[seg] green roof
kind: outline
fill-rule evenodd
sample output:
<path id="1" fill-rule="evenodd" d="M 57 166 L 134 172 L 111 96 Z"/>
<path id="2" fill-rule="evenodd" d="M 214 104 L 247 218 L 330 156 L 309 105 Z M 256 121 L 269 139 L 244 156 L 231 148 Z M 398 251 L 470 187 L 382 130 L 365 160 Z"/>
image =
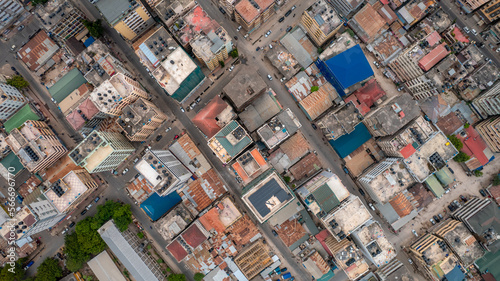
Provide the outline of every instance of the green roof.
<path id="1" fill-rule="evenodd" d="M 40 119 L 38 115 L 33 111 L 29 105 L 29 104 L 24 105 L 20 110 L 7 120 L 4 124 L 5 131 L 8 133 L 12 130 L 21 126 L 25 121 L 32 120 L 36 121 Z"/>
<path id="2" fill-rule="evenodd" d="M 65 75 L 53 85 L 53 86 L 49 88 L 49 92 L 54 99 L 59 103 L 75 90 L 85 83 L 87 83 L 87 81 L 77 68 L 74 68 Z"/>
<path id="3" fill-rule="evenodd" d="M 478 259 L 475 263 L 481 272 L 483 272 L 487 271 L 493 275 L 493 276 L 496 280 L 500 280 L 500 266 L 498 266 L 500 263 L 500 250 L 499 250 L 495 252 L 487 252 L 482 258 Z"/>
<path id="4" fill-rule="evenodd" d="M 237 122 L 233 120 L 232 122 L 222 129 L 214 136 L 219 142 L 221 146 L 225 149 L 228 154 L 232 157 L 236 156 L 238 154 L 250 144 L 252 143 L 252 140 L 246 135 L 239 140 L 235 145 L 231 144 L 227 138 L 233 131 L 239 127 L 243 129 Z"/>
<path id="5" fill-rule="evenodd" d="M 442 186 L 439 182 L 435 175 L 433 175 L 429 177 L 425 182 L 430 190 L 431 190 L 436 197 L 439 198 L 445 193 L 445 191 Z"/>
<path id="6" fill-rule="evenodd" d="M 325 183 L 319 187 L 314 191 L 313 190 L 313 195 L 316 201 L 324 212 L 328 213 L 341 203 L 339 201 L 338 199 L 328 185 L 328 184 Z"/>
<path id="7" fill-rule="evenodd" d="M 444 168 L 437 172 L 435 174 L 443 186 L 447 186 L 452 183 L 454 182 L 455 178 L 454 176 L 448 168 L 449 167 L 444 167 Z"/>
<path id="8" fill-rule="evenodd" d="M 9 172 L 15 175 L 17 175 L 20 171 L 24 169 L 24 167 L 17 156 L 12 152 L 11 152 L 5 156 L 1 161 L 0 159 L 0 164 L 4 166 L 7 169 L 11 168 L 11 167 L 15 169 L 13 171 L 9 170 Z"/>

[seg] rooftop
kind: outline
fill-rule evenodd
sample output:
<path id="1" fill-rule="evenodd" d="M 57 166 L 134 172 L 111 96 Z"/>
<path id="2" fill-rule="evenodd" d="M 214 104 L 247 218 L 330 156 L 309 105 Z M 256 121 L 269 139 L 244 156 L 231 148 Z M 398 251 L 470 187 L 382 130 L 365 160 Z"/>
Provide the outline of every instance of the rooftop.
<path id="1" fill-rule="evenodd" d="M 270 149 L 272 149 L 299 130 L 302 125 L 293 113 L 289 108 L 287 108 L 278 114 L 267 123 L 257 130 L 257 132 L 261 139 L 266 145 Z"/>
<path id="2" fill-rule="evenodd" d="M 78 166 L 82 165 L 86 162 L 92 162 L 92 159 L 87 160 L 87 158 L 93 158 L 94 155 L 98 154 L 93 151 L 99 150 L 100 156 L 95 158 L 103 159 L 113 151 L 109 144 L 105 139 L 101 137 L 101 132 L 96 131 L 91 134 L 87 136 L 84 140 L 80 142 L 76 148 L 70 153 L 70 157 Z M 104 156 L 103 153 L 107 153 Z"/>
<path id="3" fill-rule="evenodd" d="M 236 160 L 232 167 L 245 184 L 263 172 L 268 168 L 268 164 L 257 148 L 256 148 L 244 153 L 239 157 Z"/>
<path id="4" fill-rule="evenodd" d="M 91 100 L 87 98 L 74 110 L 66 116 L 66 119 L 71 126 L 77 131 L 81 129 L 87 122 L 87 121 L 92 119 L 96 115 L 100 112 L 99 110 Z"/>
<path id="5" fill-rule="evenodd" d="M 132 3 L 127 0 L 101 0 L 95 3 L 96 6 L 109 24 L 113 26 L 122 18 L 130 13 L 130 11 L 135 10 L 139 6 L 143 5 L 139 2 Z"/>
<path id="6" fill-rule="evenodd" d="M 199 128 L 207 137 L 207 138 L 211 138 L 232 120 L 235 118 L 235 114 L 233 110 L 230 105 L 225 102 L 219 95 L 216 95 L 205 107 L 198 112 L 192 120 L 193 124 Z"/>
<path id="7" fill-rule="evenodd" d="M 386 31 L 379 37 L 374 40 L 367 48 L 375 54 L 380 61 L 384 64 L 388 63 L 399 55 L 403 49 L 402 45 L 396 36 L 390 31 Z M 372 47 L 373 51 L 369 49 Z"/>
<path id="8" fill-rule="evenodd" d="M 126 281 L 125 277 L 122 274 L 119 269 L 111 258 L 107 251 L 104 251 L 89 261 L 88 262 L 89 267 L 99 280 L 104 281 Z M 76 279 L 69 279 L 72 280 L 78 280 Z"/>
<path id="9" fill-rule="evenodd" d="M 272 117 L 280 112 L 282 108 L 278 101 L 276 100 L 275 93 L 271 88 L 267 91 L 256 99 L 249 105 L 240 113 L 238 115 L 243 124 L 251 133 L 261 126 Z"/>
<path id="10" fill-rule="evenodd" d="M 439 117 L 436 123 L 436 126 L 446 135 L 450 135 L 458 132 L 464 125 L 463 121 L 459 118 L 455 112 L 451 112 L 443 117 Z"/>
<path id="11" fill-rule="evenodd" d="M 66 98 L 61 101 L 58 105 L 64 115 L 69 113 L 77 107 L 82 101 L 83 100 L 87 98 L 90 93 L 92 88 L 87 84 L 83 84 L 79 87 L 71 92 Z"/>
<path id="12" fill-rule="evenodd" d="M 291 162 L 294 163 L 299 159 L 305 155 L 312 150 L 308 142 L 302 133 L 300 131 L 291 137 L 280 145 L 280 148 L 283 153 L 287 155 Z"/>
<path id="13" fill-rule="evenodd" d="M 343 202 L 330 213 L 326 216 L 322 218 L 322 220 L 325 226 L 328 225 L 328 230 L 334 235 L 337 240 L 343 240 L 342 235 L 347 236 L 370 220 L 372 217 L 370 213 L 365 206 L 361 201 L 359 197 L 352 195 L 350 195 L 348 199 Z M 332 226 L 333 223 L 335 227 Z"/>
<path id="14" fill-rule="evenodd" d="M 285 84 L 289 91 L 293 96 L 295 100 L 299 102 L 311 94 L 311 90 L 313 86 L 319 87 L 326 84 L 329 84 L 326 79 L 320 71 L 315 64 L 311 64 L 311 65 L 298 73 L 293 77 L 286 82 Z"/>
<path id="15" fill-rule="evenodd" d="M 374 200 L 382 204 L 388 203 L 388 202 L 402 191 L 405 190 L 414 184 L 414 180 L 412 176 L 400 160 L 396 160 L 391 163 L 382 162 L 365 173 L 360 179 L 367 180 L 370 188 L 368 192 Z"/>
<path id="16" fill-rule="evenodd" d="M 234 258 L 234 261 L 241 270 L 247 279 L 251 279 L 254 277 L 267 267 L 273 263 L 273 261 L 271 257 L 271 253 L 266 244 L 262 240 L 258 240 L 251 245 L 247 247 L 244 251 L 240 252 L 237 257 Z"/>
<path id="17" fill-rule="evenodd" d="M 199 176 L 211 169 L 211 165 L 210 165 L 205 157 L 200 151 L 197 146 L 187 133 L 180 136 L 175 143 L 169 146 L 169 150 L 174 154 L 178 160 L 193 173 Z"/>
<path id="18" fill-rule="evenodd" d="M 305 68 L 311 65 L 318 57 L 317 47 L 311 42 L 307 36 L 305 31 L 299 26 L 298 26 L 285 35 L 284 37 L 280 39 L 280 43 L 291 53 L 292 53 L 297 60 L 300 65 Z"/>
<path id="19" fill-rule="evenodd" d="M 469 161 L 465 163 L 469 168 L 470 170 L 474 170 L 489 163 L 492 158 L 494 157 L 492 151 L 488 147 L 483 139 L 475 129 L 471 126 L 465 129 L 460 133 L 455 135 L 460 139 L 464 145 L 461 151 L 465 153 L 471 157 L 477 159 L 477 164 L 473 166 L 469 165 Z"/>
<path id="20" fill-rule="evenodd" d="M 165 196 L 160 197 L 157 193 L 152 193 L 150 197 L 140 204 L 140 207 L 152 221 L 156 221 L 168 212 L 179 203 L 181 202 L 181 199 L 177 192 L 172 192 Z"/>
<path id="21" fill-rule="evenodd" d="M 163 217 L 154 223 L 155 228 L 166 242 L 169 243 L 189 225 L 193 220 L 193 216 L 185 206 L 181 203 L 175 207 Z"/>
<path id="22" fill-rule="evenodd" d="M 197 247 L 207 239 L 206 231 L 200 223 L 194 223 L 190 225 L 180 236 L 187 244 L 193 248 Z"/>
<path id="23" fill-rule="evenodd" d="M 259 75 L 255 75 L 255 70 L 249 67 L 245 67 L 222 89 L 225 94 L 231 101 L 234 104 L 237 111 L 241 111 L 245 106 L 265 90 L 267 86 L 263 79 Z"/>
<path id="24" fill-rule="evenodd" d="M 78 69 L 75 67 L 67 73 L 52 86 L 49 88 L 49 92 L 52 97 L 58 103 L 62 101 L 67 97 L 74 91 L 78 89 L 87 82 L 87 81 Z"/>
<path id="25" fill-rule="evenodd" d="M 322 129 L 325 134 L 334 140 L 344 135 L 349 134 L 354 131 L 356 126 L 362 121 L 363 116 L 359 112 L 352 101 L 342 106 L 338 109 L 330 112 L 322 118 L 317 122 L 318 126 Z"/>
<path id="26" fill-rule="evenodd" d="M 150 71 L 154 71 L 158 67 L 160 66 L 161 62 L 167 59 L 179 46 L 163 26 L 159 26 L 156 28 L 154 28 L 146 33 L 135 41 L 133 45 L 136 53 L 139 57 L 141 61 Z"/>
<path id="27" fill-rule="evenodd" d="M 422 182 L 429 176 L 446 165 L 447 161 L 451 160 L 458 152 L 445 135 L 441 131 L 432 137 L 425 143 L 410 157 L 404 160 L 405 165 L 410 171 L 415 179 Z"/>
<path id="28" fill-rule="evenodd" d="M 335 104 L 333 103 L 341 100 L 339 96 L 336 91 L 330 83 L 327 83 L 321 86 L 320 86 L 318 90 L 310 94 L 299 102 L 301 108 L 306 114 L 309 120 L 315 120 Z"/>
<path id="29" fill-rule="evenodd" d="M 200 216 L 199 221 L 207 231 L 215 230 L 217 234 L 221 234 L 225 232 L 226 229 L 242 217 L 241 213 L 234 204 L 229 197 L 226 197 L 218 203 L 218 204 L 202 215 Z"/>
<path id="30" fill-rule="evenodd" d="M 386 94 L 379 84 L 376 79 L 372 79 L 367 81 L 363 86 L 355 91 L 349 96 L 345 100 L 346 102 L 352 100 L 359 111 L 362 115 L 365 115 L 375 107 L 383 103 L 387 99 Z"/>
<path id="31" fill-rule="evenodd" d="M 242 197 L 242 199 L 245 203 L 252 211 L 261 224 L 266 221 L 277 212 L 286 205 L 294 198 L 293 193 L 288 188 L 279 175 L 273 170 L 269 170 L 247 186 L 247 190 Z"/>
<path id="32" fill-rule="evenodd" d="M 300 222 L 295 218 L 290 218 L 284 222 L 279 225 L 275 226 L 274 228 L 278 234 L 278 235 L 285 245 L 290 248 L 293 245 L 300 240 L 305 237 L 309 237 L 309 233 L 305 230 Z"/>
<path id="33" fill-rule="evenodd" d="M 29 104 L 26 104 L 13 115 L 6 121 L 3 124 L 4 128 L 7 133 L 9 133 L 14 129 L 19 127 L 27 121 L 30 120 L 36 121 L 40 119 L 40 118 L 36 113 L 31 107 Z"/>
<path id="34" fill-rule="evenodd" d="M 133 197 L 136 202 L 141 203 L 149 197 L 154 191 L 154 187 L 141 175 L 137 176 L 139 177 L 133 179 L 127 186 L 126 189 L 127 189 L 129 194 Z"/>
<path id="35" fill-rule="evenodd" d="M 430 52 L 418 61 L 418 63 L 419 67 L 423 69 L 421 70 L 427 71 L 429 70 L 440 61 L 447 56 L 450 52 L 445 46 L 447 46 L 446 43 L 442 43 L 436 47 Z"/>
<path id="36" fill-rule="evenodd" d="M 349 25 L 358 35 L 363 42 L 368 43 L 370 42 L 387 29 L 387 25 L 384 19 L 373 7 L 370 3 L 366 3 L 364 7 L 358 12 L 354 15 L 351 21 L 349 21 Z"/>
<path id="37" fill-rule="evenodd" d="M 203 211 L 206 208 L 220 197 L 227 192 L 227 188 L 222 180 L 219 176 L 215 169 L 210 169 L 195 180 L 189 183 L 187 187 L 182 188 L 181 194 L 184 200 L 188 200 L 195 208 L 199 212 Z"/>
<path id="38" fill-rule="evenodd" d="M 254 20 L 261 14 L 269 8 L 274 2 L 273 0 L 259 0 L 251 1 L 247 0 L 243 0 L 234 5 L 235 12 L 236 11 L 247 23 L 251 23 Z"/>
<path id="39" fill-rule="evenodd" d="M 325 0 L 321 0 L 316 2 L 308 8 L 306 9 L 305 13 L 307 13 L 311 18 L 315 20 L 317 24 L 323 33 L 327 35 L 334 31 L 338 27 L 342 24 L 342 21 L 335 11 L 332 6 L 330 6 Z"/>
<path id="40" fill-rule="evenodd" d="M 418 183 L 407 189 L 411 193 L 412 193 L 413 197 L 418 204 L 418 208 L 421 209 L 425 208 L 427 206 L 432 203 L 435 197 L 434 196 L 423 184 L 419 183 Z"/>
<path id="41" fill-rule="evenodd" d="M 409 29 L 410 26 L 416 23 L 425 16 L 428 12 L 428 7 L 434 4 L 435 2 L 428 0 L 422 1 L 413 1 L 408 3 L 397 11 L 401 19 L 406 25 L 406 29 Z"/>
<path id="42" fill-rule="evenodd" d="M 36 71 L 42 66 L 59 50 L 59 46 L 55 42 L 51 40 L 47 33 L 43 30 L 39 30 L 26 44 L 21 47 L 17 53 L 19 57 L 28 67 L 32 71 Z"/>
<path id="43" fill-rule="evenodd" d="M 455 252 L 460 258 L 463 262 L 465 266 L 470 265 L 485 254 L 482 248 L 479 243 L 473 235 L 462 222 L 451 220 L 446 224 L 436 231 L 436 233 L 441 236 Z M 445 232 L 447 229 L 451 229 L 449 231 Z"/>
<path id="44" fill-rule="evenodd" d="M 365 121 L 368 128 L 378 136 L 391 135 L 395 133 L 404 126 L 420 114 L 420 109 L 417 104 L 407 92 L 398 96 L 396 96 L 383 105 L 372 111 L 366 116 Z"/>
<path id="45" fill-rule="evenodd" d="M 356 234 L 362 244 L 366 249 L 370 255 L 376 266 L 379 267 L 387 263 L 397 256 L 396 250 L 386 237 L 382 228 L 377 222 L 373 222 L 359 230 Z"/>
<path id="46" fill-rule="evenodd" d="M 370 269 L 360 250 L 356 246 L 353 242 L 349 242 L 346 246 L 341 248 L 338 252 L 334 253 L 334 257 L 336 260 L 338 265 L 343 269 L 350 280 L 354 280 L 358 278 L 364 274 Z"/>
<path id="47" fill-rule="evenodd" d="M 281 44 L 277 44 L 272 47 L 274 48 L 267 50 L 266 57 L 277 70 L 288 80 L 290 79 L 300 70 L 301 66 L 293 54 L 282 45 Z"/>
<path id="48" fill-rule="evenodd" d="M 224 164 L 229 162 L 240 153 L 253 142 L 252 140 L 243 127 L 239 125 L 237 121 L 233 121 L 222 129 L 208 141 L 208 145 L 216 155 Z"/>
<path id="49" fill-rule="evenodd" d="M 84 195 L 84 194 L 88 189 L 87 187 L 75 173 L 76 172 L 72 171 L 65 176 L 61 179 L 52 184 L 49 190 L 44 194 L 47 198 L 55 207 L 59 212 L 64 213 L 71 205 L 73 203 L 78 200 L 79 197 Z"/>
<path id="50" fill-rule="evenodd" d="M 34 213 L 33 214 L 28 206 L 24 206 L 18 211 L 15 214 L 12 219 L 9 216 L 9 220 L 18 225 L 23 225 L 19 227 L 14 231 L 10 231 L 11 227 L 4 227 L 0 228 L 0 234 L 4 239 L 8 241 L 12 241 L 12 239 L 16 240 L 21 237 L 25 235 L 25 233 L 29 231 L 31 227 L 38 221 Z"/>
<path id="51" fill-rule="evenodd" d="M 163 0 L 159 1 L 154 1 L 154 3 L 148 3 L 150 7 L 154 7 L 158 15 L 169 25 L 171 21 L 175 19 L 179 16 L 181 16 L 190 8 L 196 4 L 196 2 L 192 0 Z"/>
<path id="52" fill-rule="evenodd" d="M 136 133 L 141 131 L 144 126 L 148 126 L 152 121 L 153 117 L 158 117 L 158 115 L 163 114 L 154 104 L 141 98 L 140 97 L 137 101 L 124 107 L 122 111 L 122 115 L 117 118 L 117 123 L 128 136 L 133 137 Z"/>
<path id="53" fill-rule="evenodd" d="M 289 173 L 293 176 L 294 180 L 300 181 L 301 180 L 312 176 L 322 168 L 322 164 L 318 157 L 315 153 L 310 153 L 304 157 L 298 162 L 289 168 Z"/>

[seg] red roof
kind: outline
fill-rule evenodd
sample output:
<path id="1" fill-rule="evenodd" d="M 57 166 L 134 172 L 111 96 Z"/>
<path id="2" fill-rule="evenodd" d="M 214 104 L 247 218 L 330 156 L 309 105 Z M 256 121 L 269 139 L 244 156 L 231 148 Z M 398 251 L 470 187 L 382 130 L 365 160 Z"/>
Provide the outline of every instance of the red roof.
<path id="1" fill-rule="evenodd" d="M 370 79 L 364 86 L 357 90 L 351 95 L 347 98 L 345 100 L 346 103 L 352 101 L 353 103 L 362 115 L 366 115 L 371 109 L 375 102 L 376 101 L 386 95 L 386 94 L 380 86 L 375 79 Z"/>
<path id="2" fill-rule="evenodd" d="M 444 58 L 451 52 L 446 49 L 446 43 L 442 43 L 435 48 L 425 56 L 419 61 L 419 67 L 426 71 L 430 70 L 431 68 Z"/>
<path id="3" fill-rule="evenodd" d="M 187 256 L 187 252 L 177 240 L 174 240 L 171 244 L 166 247 L 169 252 L 175 257 L 178 262 L 179 262 Z"/>
<path id="4" fill-rule="evenodd" d="M 408 145 L 404 147 L 404 148 L 400 150 L 400 152 L 402 155 L 404 159 L 406 159 L 410 157 L 416 151 L 412 144 L 408 144 Z"/>
<path id="5" fill-rule="evenodd" d="M 475 157 L 483 166 L 487 164 L 489 160 L 483 151 L 488 147 L 484 141 L 474 128 L 470 126 L 469 128 L 465 129 L 467 135 L 464 137 L 457 133 L 457 137 L 462 141 L 464 145 L 461 151 L 465 153 L 471 157 Z"/>
<path id="6" fill-rule="evenodd" d="M 433 31 L 426 39 L 427 41 L 431 47 L 439 43 L 442 38 L 437 31 Z"/>
<path id="7" fill-rule="evenodd" d="M 77 110 L 75 110 L 65 117 L 68 122 L 73 128 L 73 129 L 77 131 L 81 129 L 85 123 L 85 121 L 81 115 Z"/>
<path id="8" fill-rule="evenodd" d="M 195 248 L 198 246 L 207 239 L 207 238 L 200 229 L 199 229 L 197 224 L 192 224 L 182 235 L 182 237 L 186 242 L 188 244 L 192 247 Z"/>
<path id="9" fill-rule="evenodd" d="M 331 235 L 327 229 L 322 230 L 322 231 L 315 235 L 316 239 L 320 242 L 323 247 L 330 256 L 334 256 L 333 255 L 328 247 L 325 242 L 325 239 L 329 236 Z"/>
<path id="10" fill-rule="evenodd" d="M 45 31 L 41 30 L 34 36 L 18 51 L 18 55 L 21 60 L 28 66 L 31 71 L 37 71 L 50 57 L 46 56 L 52 56 L 59 49 L 55 42 L 51 40 L 47 33 Z"/>
<path id="11" fill-rule="evenodd" d="M 469 41 L 463 34 L 459 28 L 455 26 L 454 29 L 453 33 L 455 34 L 455 39 L 463 43 L 469 43 Z"/>
<path id="12" fill-rule="evenodd" d="M 92 101 L 88 98 L 85 100 L 79 105 L 78 110 L 81 110 L 81 114 L 85 115 L 88 119 L 89 119 L 93 118 L 96 114 L 100 112 L 99 110 Z"/>
<path id="13" fill-rule="evenodd" d="M 489 188 L 488 192 L 491 194 L 493 199 L 500 205 L 500 185 L 496 186 Z"/>
<path id="14" fill-rule="evenodd" d="M 390 3 L 389 0 L 380 0 L 381 3 L 385 5 L 388 5 Z"/>
<path id="15" fill-rule="evenodd" d="M 225 109 L 229 106 L 220 96 L 215 96 L 203 109 L 199 111 L 197 115 L 191 121 L 209 138 L 213 137 L 217 133 L 218 133 L 221 128 L 217 123 L 216 117 Z"/>

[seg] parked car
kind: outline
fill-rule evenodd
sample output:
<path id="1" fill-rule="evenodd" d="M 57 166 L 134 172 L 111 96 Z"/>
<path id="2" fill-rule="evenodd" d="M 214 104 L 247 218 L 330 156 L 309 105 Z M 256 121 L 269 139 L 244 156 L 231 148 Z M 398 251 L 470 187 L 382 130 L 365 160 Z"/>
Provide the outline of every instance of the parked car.
<path id="1" fill-rule="evenodd" d="M 122 173 L 122 175 L 124 175 L 130 170 L 127 168 L 125 168 Z"/>
<path id="2" fill-rule="evenodd" d="M 358 190 L 362 196 L 365 196 L 365 192 L 362 190 L 364 189 L 358 188 Z"/>
<path id="3" fill-rule="evenodd" d="M 86 214 L 87 210 L 88 209 L 84 209 L 81 213 L 82 216 Z"/>
<path id="4" fill-rule="evenodd" d="M 272 49 L 273 48 L 272 44 L 269 44 L 269 48 Z"/>
<path id="5" fill-rule="evenodd" d="M 24 268 L 24 270 L 26 270 L 31 267 L 34 263 L 34 261 L 30 261 Z"/>
<path id="6" fill-rule="evenodd" d="M 268 37 L 272 32 L 270 29 L 267 33 L 266 31 L 265 37 Z"/>
<path id="7" fill-rule="evenodd" d="M 238 37 L 236 36 L 232 37 L 236 40 L 238 40 Z"/>
<path id="8" fill-rule="evenodd" d="M 280 271 L 282 272 L 280 273 L 284 273 L 287 272 L 287 268 L 285 267 L 283 269 L 282 267 Z"/>
<path id="9" fill-rule="evenodd" d="M 230 67 L 229 70 L 230 72 L 234 69 L 234 65 Z"/>
<path id="10" fill-rule="evenodd" d="M 175 135 L 174 137 L 174 141 L 175 140 L 179 138 L 179 135 Z"/>
<path id="11" fill-rule="evenodd" d="M 479 192 L 483 197 L 487 197 L 487 194 L 485 190 L 484 189 L 480 189 Z"/>
<path id="12" fill-rule="evenodd" d="M 457 208 L 460 208 L 461 206 L 461 204 L 456 200 L 454 200 L 453 203 Z"/>
<path id="13" fill-rule="evenodd" d="M 418 236 L 417 232 L 413 229 L 412 228 L 412 232 L 417 238 Z"/>
<path id="14" fill-rule="evenodd" d="M 439 213 L 438 216 L 442 221 L 444 219 L 442 215 Z"/>
<path id="15" fill-rule="evenodd" d="M 201 99 L 201 97 L 197 97 L 195 101 L 198 103 L 200 103 Z"/>
<path id="16" fill-rule="evenodd" d="M 272 76 L 268 74 L 267 77 L 271 82 L 273 80 Z"/>
<path id="17" fill-rule="evenodd" d="M 25 27 L 24 25 L 20 25 L 17 29 L 19 31 L 23 30 Z"/>
<path id="18" fill-rule="evenodd" d="M 258 47 L 257 46 L 256 51 L 258 51 L 262 48 Z"/>
<path id="19" fill-rule="evenodd" d="M 286 18 L 287 17 L 292 13 L 292 10 L 288 10 L 285 14 Z"/>
<path id="20" fill-rule="evenodd" d="M 11 70 L 16 71 L 17 71 L 15 67 L 11 66 Z"/>
<path id="21" fill-rule="evenodd" d="M 138 162 L 140 160 L 138 159 L 140 158 L 136 157 L 133 162 L 134 164 Z"/>
<path id="22" fill-rule="evenodd" d="M 469 28 L 465 26 L 463 29 L 466 33 L 469 33 L 470 32 Z"/>
<path id="23" fill-rule="evenodd" d="M 374 211 L 376 210 L 373 204 L 371 203 L 368 204 L 370 208 Z"/>
<path id="24" fill-rule="evenodd" d="M 456 210 L 456 208 L 453 204 L 449 204 L 448 207 L 448 209 L 452 212 Z"/>
<path id="25" fill-rule="evenodd" d="M 281 17 L 279 20 L 280 23 L 284 21 L 285 17 Z"/>
<path id="26" fill-rule="evenodd" d="M 404 86 L 400 86 L 402 87 L 397 88 L 397 91 L 401 91 L 404 90 Z"/>
<path id="27" fill-rule="evenodd" d="M 477 32 L 475 29 L 472 29 L 471 31 L 476 37 L 478 33 Z"/>
<path id="28" fill-rule="evenodd" d="M 237 31 L 238 33 L 242 28 L 242 26 L 238 26 Z"/>
<path id="29" fill-rule="evenodd" d="M 434 226 L 436 223 L 436 221 L 435 220 L 431 218 L 430 221 Z"/>
<path id="30" fill-rule="evenodd" d="M 460 195 L 460 198 L 464 203 L 468 201 L 466 197 L 462 195 Z"/>
<path id="31" fill-rule="evenodd" d="M 345 165 L 342 165 L 343 171 L 347 174 L 349 174 L 349 171 Z"/>
<path id="32" fill-rule="evenodd" d="M 180 107 L 180 111 L 184 113 L 185 111 L 183 107 Z"/>
<path id="33" fill-rule="evenodd" d="M 292 30 L 292 26 L 288 26 L 290 27 L 287 27 L 286 32 L 288 32 Z"/>
<path id="34" fill-rule="evenodd" d="M 290 10 L 292 11 L 296 9 L 296 8 L 295 4 L 294 6 L 292 6 Z"/>
<path id="35" fill-rule="evenodd" d="M 312 128 L 315 130 L 317 130 L 317 126 L 313 123 L 311 123 Z"/>
<path id="36" fill-rule="evenodd" d="M 221 6 L 219 9 L 222 14 L 226 14 L 226 12 Z"/>
<path id="37" fill-rule="evenodd" d="M 88 211 L 93 205 L 91 204 L 93 203 L 89 204 L 86 208 Z"/>
<path id="38" fill-rule="evenodd" d="M 95 202 L 97 203 L 100 199 L 99 195 L 98 197 L 95 198 L 94 201 Z"/>
<path id="39" fill-rule="evenodd" d="M 278 232 L 277 234 L 276 230 L 273 229 L 272 232 L 274 236 L 278 236 Z"/>
<path id="40" fill-rule="evenodd" d="M 292 278 L 291 274 L 290 272 L 286 272 L 288 273 L 283 273 L 285 274 L 281 275 L 281 279 L 284 280 Z"/>
<path id="41" fill-rule="evenodd" d="M 413 263 L 412 259 L 408 259 L 409 264 L 412 265 Z"/>
<path id="42" fill-rule="evenodd" d="M 378 69 L 380 65 L 377 61 L 373 61 L 373 63 Z"/>
<path id="43" fill-rule="evenodd" d="M 452 174 L 454 174 L 454 170 L 452 170 L 452 169 L 448 167 L 448 168 Z"/>
<path id="44" fill-rule="evenodd" d="M 437 217 L 439 216 L 434 215 L 433 218 L 438 224 L 440 221 L 441 220 Z"/>
<path id="45" fill-rule="evenodd" d="M 116 175 L 117 175 L 117 171 L 113 169 L 113 170 L 110 171 L 111 174 Z"/>
<path id="46" fill-rule="evenodd" d="M 68 226 L 70 228 L 74 226 L 75 224 L 75 222 L 71 222 Z"/>

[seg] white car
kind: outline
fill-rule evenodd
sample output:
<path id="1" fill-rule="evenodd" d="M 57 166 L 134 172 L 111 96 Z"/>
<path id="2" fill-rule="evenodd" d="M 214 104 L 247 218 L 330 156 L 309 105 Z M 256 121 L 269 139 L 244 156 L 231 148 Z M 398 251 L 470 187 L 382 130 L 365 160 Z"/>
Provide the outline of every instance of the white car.
<path id="1" fill-rule="evenodd" d="M 180 107 L 180 111 L 184 113 L 185 111 L 183 107 Z"/>
<path id="2" fill-rule="evenodd" d="M 478 34 L 476 30 L 474 29 L 472 29 L 471 32 L 475 35 L 477 35 Z"/>
<path id="3" fill-rule="evenodd" d="M 237 29 L 238 33 L 242 28 L 242 26 L 239 26 Z"/>
<path id="4" fill-rule="evenodd" d="M 234 69 L 234 65 L 230 67 L 229 70 L 230 72 Z"/>
<path id="5" fill-rule="evenodd" d="M 272 49 L 273 48 L 272 44 L 269 44 L 269 48 Z"/>
<path id="6" fill-rule="evenodd" d="M 417 237 L 418 237 L 418 235 L 416 231 L 412 229 L 412 233 Z"/>
<path id="7" fill-rule="evenodd" d="M 466 33 L 470 33 L 470 31 L 468 27 L 464 27 L 463 29 Z"/>
<path id="8" fill-rule="evenodd" d="M 271 33 L 273 31 L 269 30 L 265 35 L 265 37 L 268 37 Z"/>
<path id="9" fill-rule="evenodd" d="M 413 263 L 412 259 L 408 259 L 409 264 L 412 265 Z"/>
<path id="10" fill-rule="evenodd" d="M 88 210 L 94 205 L 90 204 L 85 208 Z"/>
<path id="11" fill-rule="evenodd" d="M 123 170 L 122 175 L 124 175 L 130 170 L 127 168 Z"/>
<path id="12" fill-rule="evenodd" d="M 369 207 L 374 211 L 376 210 L 373 204 L 371 203 L 369 203 Z"/>
<path id="13" fill-rule="evenodd" d="M 270 81 L 272 81 L 273 80 L 271 75 L 268 74 L 267 76 Z"/>
<path id="14" fill-rule="evenodd" d="M 173 128 L 169 127 L 164 131 L 166 132 L 168 132 Z"/>
<path id="15" fill-rule="evenodd" d="M 496 51 L 497 53 L 500 52 L 500 48 L 497 48 Z"/>
<path id="16" fill-rule="evenodd" d="M 286 78 L 284 77 L 280 79 L 280 82 L 282 82 L 286 80 Z"/>

